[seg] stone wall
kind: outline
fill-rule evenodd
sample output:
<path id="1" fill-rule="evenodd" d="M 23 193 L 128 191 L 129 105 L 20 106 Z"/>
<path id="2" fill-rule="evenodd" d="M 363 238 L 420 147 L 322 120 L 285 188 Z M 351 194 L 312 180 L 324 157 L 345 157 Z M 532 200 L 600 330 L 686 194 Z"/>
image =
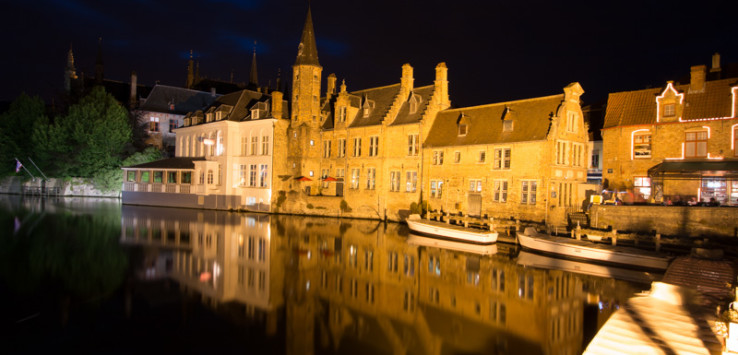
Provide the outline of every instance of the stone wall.
<path id="1" fill-rule="evenodd" d="M 590 211 L 590 224 L 596 228 L 604 228 L 611 227 L 620 231 L 626 231 L 651 234 L 655 232 L 664 235 L 695 237 L 710 236 L 738 237 L 738 208 L 732 207 L 706 207 L 684 206 L 662 206 L 594 205 Z"/>
<path id="2" fill-rule="evenodd" d="M 96 189 L 90 180 L 80 178 L 64 179 L 52 178 L 48 179 L 45 183 L 39 178 L 31 180 L 25 180 L 19 177 L 5 177 L 0 182 L 0 193 L 11 194 L 22 194 L 24 190 L 39 190 L 44 187 L 49 188 L 58 188 L 59 191 L 58 196 L 68 196 L 103 197 L 120 198 L 120 190 L 109 191 L 105 192 Z"/>

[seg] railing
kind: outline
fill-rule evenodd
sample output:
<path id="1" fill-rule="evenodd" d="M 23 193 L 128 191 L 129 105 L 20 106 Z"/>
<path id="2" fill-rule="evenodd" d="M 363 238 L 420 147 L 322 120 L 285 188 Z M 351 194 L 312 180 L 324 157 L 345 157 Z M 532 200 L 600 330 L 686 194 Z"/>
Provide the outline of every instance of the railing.
<path id="1" fill-rule="evenodd" d="M 192 188 L 190 184 L 162 184 L 158 183 L 154 184 L 142 183 L 124 182 L 123 187 L 123 191 L 151 192 L 179 193 L 185 194 L 189 194 Z M 198 186 L 197 189 L 204 191 L 203 186 Z"/>

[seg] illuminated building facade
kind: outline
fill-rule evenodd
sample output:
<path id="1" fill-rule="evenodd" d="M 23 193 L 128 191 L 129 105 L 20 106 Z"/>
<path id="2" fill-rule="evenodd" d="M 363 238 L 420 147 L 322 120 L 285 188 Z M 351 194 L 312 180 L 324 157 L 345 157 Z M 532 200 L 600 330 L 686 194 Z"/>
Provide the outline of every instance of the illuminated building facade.
<path id="1" fill-rule="evenodd" d="M 609 95 L 603 131 L 603 180 L 612 189 L 632 191 L 633 202 L 668 202 L 677 203 L 691 201 L 707 203 L 713 198 L 722 205 L 738 205 L 738 150 L 735 145 L 738 134 L 738 118 L 735 113 L 738 102 L 738 83 L 735 78 L 709 80 L 711 74 L 720 73 L 719 58 L 717 54 L 709 73 L 705 65 L 692 66 L 689 84 L 680 84 L 670 81 L 660 88 L 614 93 Z"/>

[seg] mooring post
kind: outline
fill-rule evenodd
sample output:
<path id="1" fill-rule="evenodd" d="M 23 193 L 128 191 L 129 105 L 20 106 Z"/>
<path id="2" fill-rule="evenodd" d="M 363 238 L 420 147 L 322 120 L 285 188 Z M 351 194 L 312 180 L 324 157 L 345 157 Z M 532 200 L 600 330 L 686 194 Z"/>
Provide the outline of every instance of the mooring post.
<path id="1" fill-rule="evenodd" d="M 655 251 L 658 252 L 660 251 L 661 241 L 661 235 L 660 233 L 656 233 L 655 238 Z"/>
<path id="2" fill-rule="evenodd" d="M 577 221 L 576 234 L 575 232 L 576 238 L 577 240 L 581 240 L 581 227 L 579 221 Z"/>
<path id="3" fill-rule="evenodd" d="M 618 230 L 614 229 L 612 231 L 612 245 L 615 246 L 617 245 L 617 231 Z"/>

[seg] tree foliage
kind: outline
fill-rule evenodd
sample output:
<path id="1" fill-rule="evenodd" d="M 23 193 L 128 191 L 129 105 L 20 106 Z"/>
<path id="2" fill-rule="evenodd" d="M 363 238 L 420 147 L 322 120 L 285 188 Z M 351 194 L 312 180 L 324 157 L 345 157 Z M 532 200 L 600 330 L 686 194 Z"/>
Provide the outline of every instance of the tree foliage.
<path id="1" fill-rule="evenodd" d="M 15 162 L 16 157 L 23 160 L 29 156 L 35 156 L 35 146 L 32 137 L 35 127 L 42 125 L 48 125 L 48 119 L 45 113 L 45 106 L 43 101 L 38 97 L 31 97 L 23 93 L 12 102 L 8 110 L 0 116 L 0 175 L 5 175 L 14 172 Z"/>

